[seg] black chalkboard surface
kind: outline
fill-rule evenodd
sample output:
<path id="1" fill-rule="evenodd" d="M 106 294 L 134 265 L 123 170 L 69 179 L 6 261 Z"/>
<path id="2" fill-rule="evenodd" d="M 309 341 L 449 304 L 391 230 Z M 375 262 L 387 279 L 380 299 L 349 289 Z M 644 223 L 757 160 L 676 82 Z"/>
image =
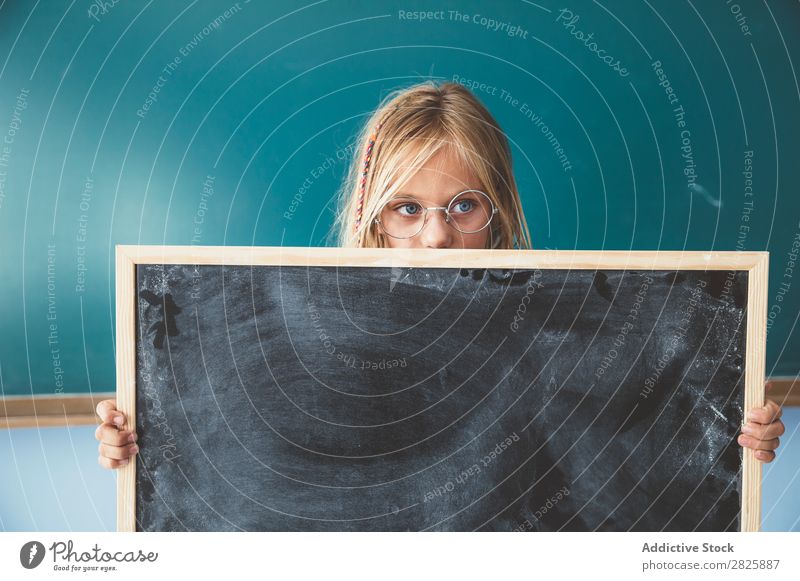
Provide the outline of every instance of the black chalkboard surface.
<path id="1" fill-rule="evenodd" d="M 695 270 L 384 267 L 302 265 L 136 264 L 135 418 L 140 447 L 135 468 L 135 529 L 143 531 L 562 531 L 739 531 L 742 505 L 742 452 L 735 440 L 743 417 L 748 271 Z"/>

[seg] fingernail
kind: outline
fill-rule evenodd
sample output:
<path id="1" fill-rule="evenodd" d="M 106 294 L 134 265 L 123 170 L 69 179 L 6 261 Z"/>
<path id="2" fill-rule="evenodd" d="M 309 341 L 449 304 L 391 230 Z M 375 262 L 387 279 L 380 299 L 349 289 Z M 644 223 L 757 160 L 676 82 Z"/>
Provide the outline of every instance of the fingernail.
<path id="1" fill-rule="evenodd" d="M 741 445 L 746 445 L 750 443 L 750 442 L 749 438 L 746 437 L 742 435 L 743 436 L 739 436 L 738 441 Z"/>
<path id="2" fill-rule="evenodd" d="M 122 426 L 124 422 L 123 421 L 123 417 L 118 415 L 114 417 L 113 422 L 114 423 L 118 426 Z"/>
<path id="3" fill-rule="evenodd" d="M 134 445 L 129 448 L 131 454 L 133 454 L 137 453 L 139 449 L 137 445 Z"/>
<path id="4" fill-rule="evenodd" d="M 137 439 L 137 434 L 133 433 L 129 435 L 128 440 L 130 442 L 135 442 Z"/>
<path id="5" fill-rule="evenodd" d="M 121 465 L 127 465 L 129 463 L 129 459 L 122 459 L 124 460 L 120 460 L 119 463 Z"/>
<path id="6" fill-rule="evenodd" d="M 754 433 L 754 429 L 749 425 L 744 425 L 741 430 L 744 433 L 748 434 L 752 434 Z"/>

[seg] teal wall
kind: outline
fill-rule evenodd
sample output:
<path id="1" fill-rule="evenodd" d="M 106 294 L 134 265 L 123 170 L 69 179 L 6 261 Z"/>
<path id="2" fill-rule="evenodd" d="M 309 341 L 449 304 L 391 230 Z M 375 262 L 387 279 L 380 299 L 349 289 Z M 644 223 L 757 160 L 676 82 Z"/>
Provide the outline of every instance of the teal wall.
<path id="1" fill-rule="evenodd" d="M 326 245 L 336 191 L 355 132 L 382 96 L 392 89 L 428 78 L 475 80 L 476 91 L 509 134 L 524 206 L 536 247 L 561 249 L 768 250 L 772 253 L 768 374 L 793 374 L 800 371 L 800 282 L 791 277 L 793 243 L 800 234 L 800 114 L 796 60 L 800 54 L 800 4 L 792 0 L 720 2 L 570 2 L 571 18 L 554 2 L 245 2 L 109 2 L 35 3 L 7 0 L 0 6 L 0 313 L 0 387 L 5 394 L 105 391 L 114 389 L 114 298 L 113 249 L 115 244 Z M 421 22 L 406 17 L 413 10 L 434 10 L 440 18 Z M 599 59 L 594 47 L 620 61 L 619 72 Z M 746 189 L 745 169 L 752 170 L 752 195 Z M 668 102 L 667 80 L 678 102 Z M 542 133 L 539 117 L 552 133 L 551 139 Z M 660 61 L 666 77 L 660 77 L 653 62 Z M 552 138 L 566 156 L 559 161 Z M 675 107 L 682 106 L 686 117 L 676 118 Z M 284 217 L 298 195 L 293 215 Z"/>

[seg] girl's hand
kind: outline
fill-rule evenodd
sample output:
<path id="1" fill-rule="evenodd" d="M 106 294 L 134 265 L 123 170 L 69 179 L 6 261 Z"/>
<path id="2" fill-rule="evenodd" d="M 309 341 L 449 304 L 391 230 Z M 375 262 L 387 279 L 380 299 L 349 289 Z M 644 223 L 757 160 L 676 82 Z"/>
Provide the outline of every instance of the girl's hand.
<path id="1" fill-rule="evenodd" d="M 117 410 L 115 400 L 100 401 L 95 409 L 102 422 L 98 427 L 95 434 L 96 439 L 100 441 L 98 463 L 105 468 L 114 469 L 127 465 L 130 457 L 138 452 L 138 447 L 135 443 L 137 439 L 137 433 L 119 428 L 125 424 L 125 414 Z"/>
<path id="2" fill-rule="evenodd" d="M 775 450 L 779 445 L 779 437 L 785 432 L 785 427 L 781 419 L 782 411 L 779 405 L 771 400 L 767 400 L 764 406 L 750 411 L 747 423 L 742 428 L 742 433 L 738 439 L 738 443 L 742 446 L 756 450 L 755 457 L 763 462 L 771 462 L 775 457 Z M 766 392 L 771 389 L 772 383 L 766 382 Z"/>

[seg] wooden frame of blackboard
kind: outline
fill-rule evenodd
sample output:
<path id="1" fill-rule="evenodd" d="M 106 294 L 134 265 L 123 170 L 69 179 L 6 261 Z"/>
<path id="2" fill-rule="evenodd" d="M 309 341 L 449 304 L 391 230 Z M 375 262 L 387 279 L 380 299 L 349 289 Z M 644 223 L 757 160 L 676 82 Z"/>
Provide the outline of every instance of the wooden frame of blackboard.
<path id="1" fill-rule="evenodd" d="M 748 272 L 744 415 L 764 404 L 765 358 L 769 253 L 765 252 L 641 251 L 571 251 L 428 249 L 390 249 L 274 247 L 116 245 L 116 347 L 117 407 L 129 418 L 125 429 L 136 429 L 136 325 L 136 264 L 299 266 L 468 268 L 619 270 L 714 270 Z M 753 450 L 744 447 L 742 480 L 741 532 L 759 531 L 761 516 L 761 462 L 756 459 Z M 118 470 L 117 493 L 117 529 L 121 532 L 136 532 L 136 463 L 132 462 Z"/>

